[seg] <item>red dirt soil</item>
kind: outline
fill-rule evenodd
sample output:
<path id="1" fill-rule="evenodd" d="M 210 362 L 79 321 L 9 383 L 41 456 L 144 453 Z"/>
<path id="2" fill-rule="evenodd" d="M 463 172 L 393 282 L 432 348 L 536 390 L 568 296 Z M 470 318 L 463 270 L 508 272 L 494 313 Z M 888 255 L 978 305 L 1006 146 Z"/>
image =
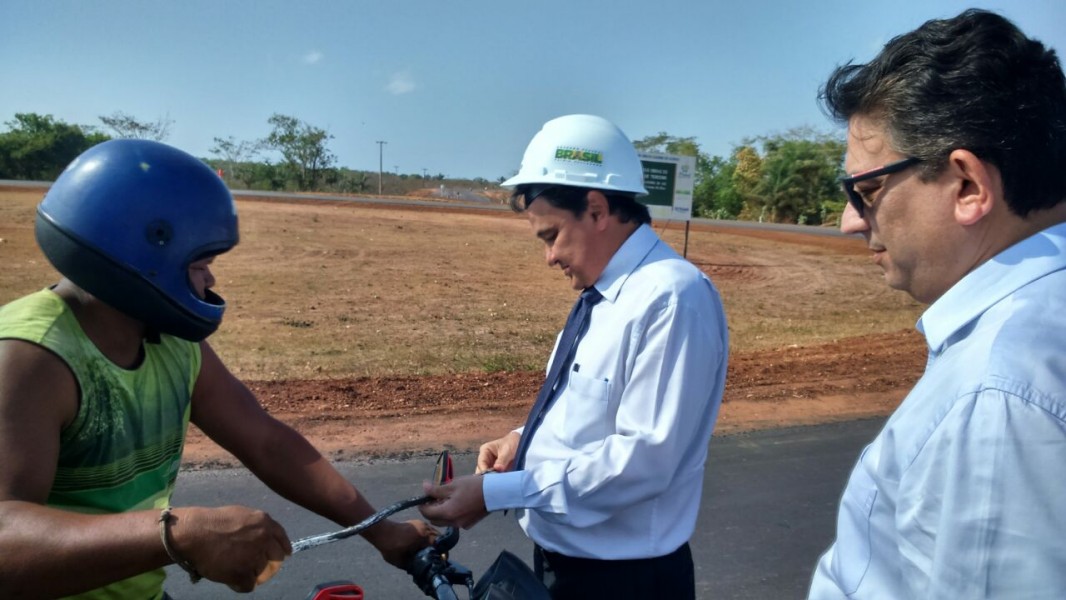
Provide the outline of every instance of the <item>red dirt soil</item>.
<path id="1" fill-rule="evenodd" d="M 297 429 L 331 459 L 344 460 L 431 454 L 447 448 L 453 451 L 470 451 L 522 424 L 543 377 L 543 372 L 499 372 L 488 374 L 281 381 L 255 381 L 247 383 L 270 413 Z M 888 415 L 899 403 L 925 367 L 924 341 L 914 331 L 901 331 L 894 334 L 852 338 L 826 345 L 758 351 L 731 357 L 723 405 L 715 435 L 778 427 L 814 424 Z M 234 465 L 236 461 L 193 427 L 185 449 L 185 468 L 208 468 Z"/>

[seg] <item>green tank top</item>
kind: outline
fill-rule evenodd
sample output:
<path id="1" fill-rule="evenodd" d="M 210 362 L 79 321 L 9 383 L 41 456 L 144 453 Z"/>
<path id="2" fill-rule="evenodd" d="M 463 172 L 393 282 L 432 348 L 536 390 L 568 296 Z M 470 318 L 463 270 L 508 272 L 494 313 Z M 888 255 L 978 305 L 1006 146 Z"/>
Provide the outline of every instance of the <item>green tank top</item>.
<path id="1" fill-rule="evenodd" d="M 190 410 L 191 394 L 202 363 L 199 344 L 162 334 L 159 344 L 145 344 L 145 358 L 135 370 L 118 367 L 105 357 L 87 337 L 67 304 L 48 288 L 0 307 L 0 339 L 19 339 L 42 346 L 61 358 L 73 372 L 80 389 L 79 409 L 72 423 L 61 432 L 58 464 L 47 502 L 48 506 L 91 515 L 163 508 L 169 504 L 179 467 Z M 75 597 L 81 599 L 161 599 L 165 570 L 158 569 Z"/>

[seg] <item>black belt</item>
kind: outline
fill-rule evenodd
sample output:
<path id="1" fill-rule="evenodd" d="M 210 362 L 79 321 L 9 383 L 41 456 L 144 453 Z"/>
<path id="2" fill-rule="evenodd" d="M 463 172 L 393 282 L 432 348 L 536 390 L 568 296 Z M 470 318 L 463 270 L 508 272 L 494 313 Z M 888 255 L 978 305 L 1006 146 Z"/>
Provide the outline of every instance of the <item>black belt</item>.
<path id="1" fill-rule="evenodd" d="M 687 542 L 672 552 L 662 556 L 632 559 L 600 559 L 580 557 L 573 557 L 547 550 L 537 544 L 534 544 L 534 560 L 538 563 L 542 562 L 550 571 L 552 567 L 561 568 L 572 568 L 579 569 L 583 567 L 589 567 L 600 564 L 617 565 L 629 565 L 668 558 L 676 554 L 687 551 L 688 546 Z M 538 573 L 542 566 L 538 564 Z"/>

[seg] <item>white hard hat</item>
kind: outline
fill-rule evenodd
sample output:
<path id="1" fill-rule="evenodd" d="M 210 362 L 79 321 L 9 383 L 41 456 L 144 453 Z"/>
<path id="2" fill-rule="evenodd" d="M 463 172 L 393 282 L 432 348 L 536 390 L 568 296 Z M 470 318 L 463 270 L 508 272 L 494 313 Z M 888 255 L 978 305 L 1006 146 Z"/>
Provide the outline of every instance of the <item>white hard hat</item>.
<path id="1" fill-rule="evenodd" d="M 627 137 L 616 125 L 598 116 L 577 114 L 559 117 L 547 122 L 527 146 L 518 174 L 502 183 L 505 188 L 529 184 L 574 186 L 635 194 L 639 196 L 648 195 L 643 183 L 643 169 L 635 148 Z"/>

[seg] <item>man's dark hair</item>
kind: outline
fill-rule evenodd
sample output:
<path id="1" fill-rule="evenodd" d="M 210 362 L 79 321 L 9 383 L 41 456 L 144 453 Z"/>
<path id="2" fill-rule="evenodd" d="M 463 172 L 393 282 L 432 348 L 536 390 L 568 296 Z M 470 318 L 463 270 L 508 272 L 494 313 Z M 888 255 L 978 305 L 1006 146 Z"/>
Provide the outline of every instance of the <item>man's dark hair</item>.
<path id="1" fill-rule="evenodd" d="M 830 117 L 845 123 L 858 114 L 878 121 L 885 129 L 895 150 L 922 159 L 921 177 L 928 182 L 945 167 L 948 156 L 953 149 L 966 149 L 998 168 L 1002 176 L 1005 198 L 1012 211 L 1023 218 L 1031 211 L 1050 208 L 1066 199 L 1066 80 L 1055 51 L 1025 36 L 1015 25 L 998 14 L 972 8 L 951 19 L 927 21 L 916 30 L 893 38 L 871 62 L 864 65 L 849 64 L 836 68 L 819 94 Z"/>
<path id="2" fill-rule="evenodd" d="M 518 213 L 524 212 L 534 200 L 545 200 L 553 207 L 570 211 L 576 218 L 580 218 L 588 208 L 587 194 L 593 189 L 570 186 L 550 186 L 527 184 L 516 187 L 510 199 L 511 209 Z M 618 217 L 623 224 L 634 221 L 639 225 L 652 223 L 647 206 L 638 202 L 633 194 L 617 193 L 606 190 L 597 190 L 604 194 L 608 201 L 609 213 Z"/>

